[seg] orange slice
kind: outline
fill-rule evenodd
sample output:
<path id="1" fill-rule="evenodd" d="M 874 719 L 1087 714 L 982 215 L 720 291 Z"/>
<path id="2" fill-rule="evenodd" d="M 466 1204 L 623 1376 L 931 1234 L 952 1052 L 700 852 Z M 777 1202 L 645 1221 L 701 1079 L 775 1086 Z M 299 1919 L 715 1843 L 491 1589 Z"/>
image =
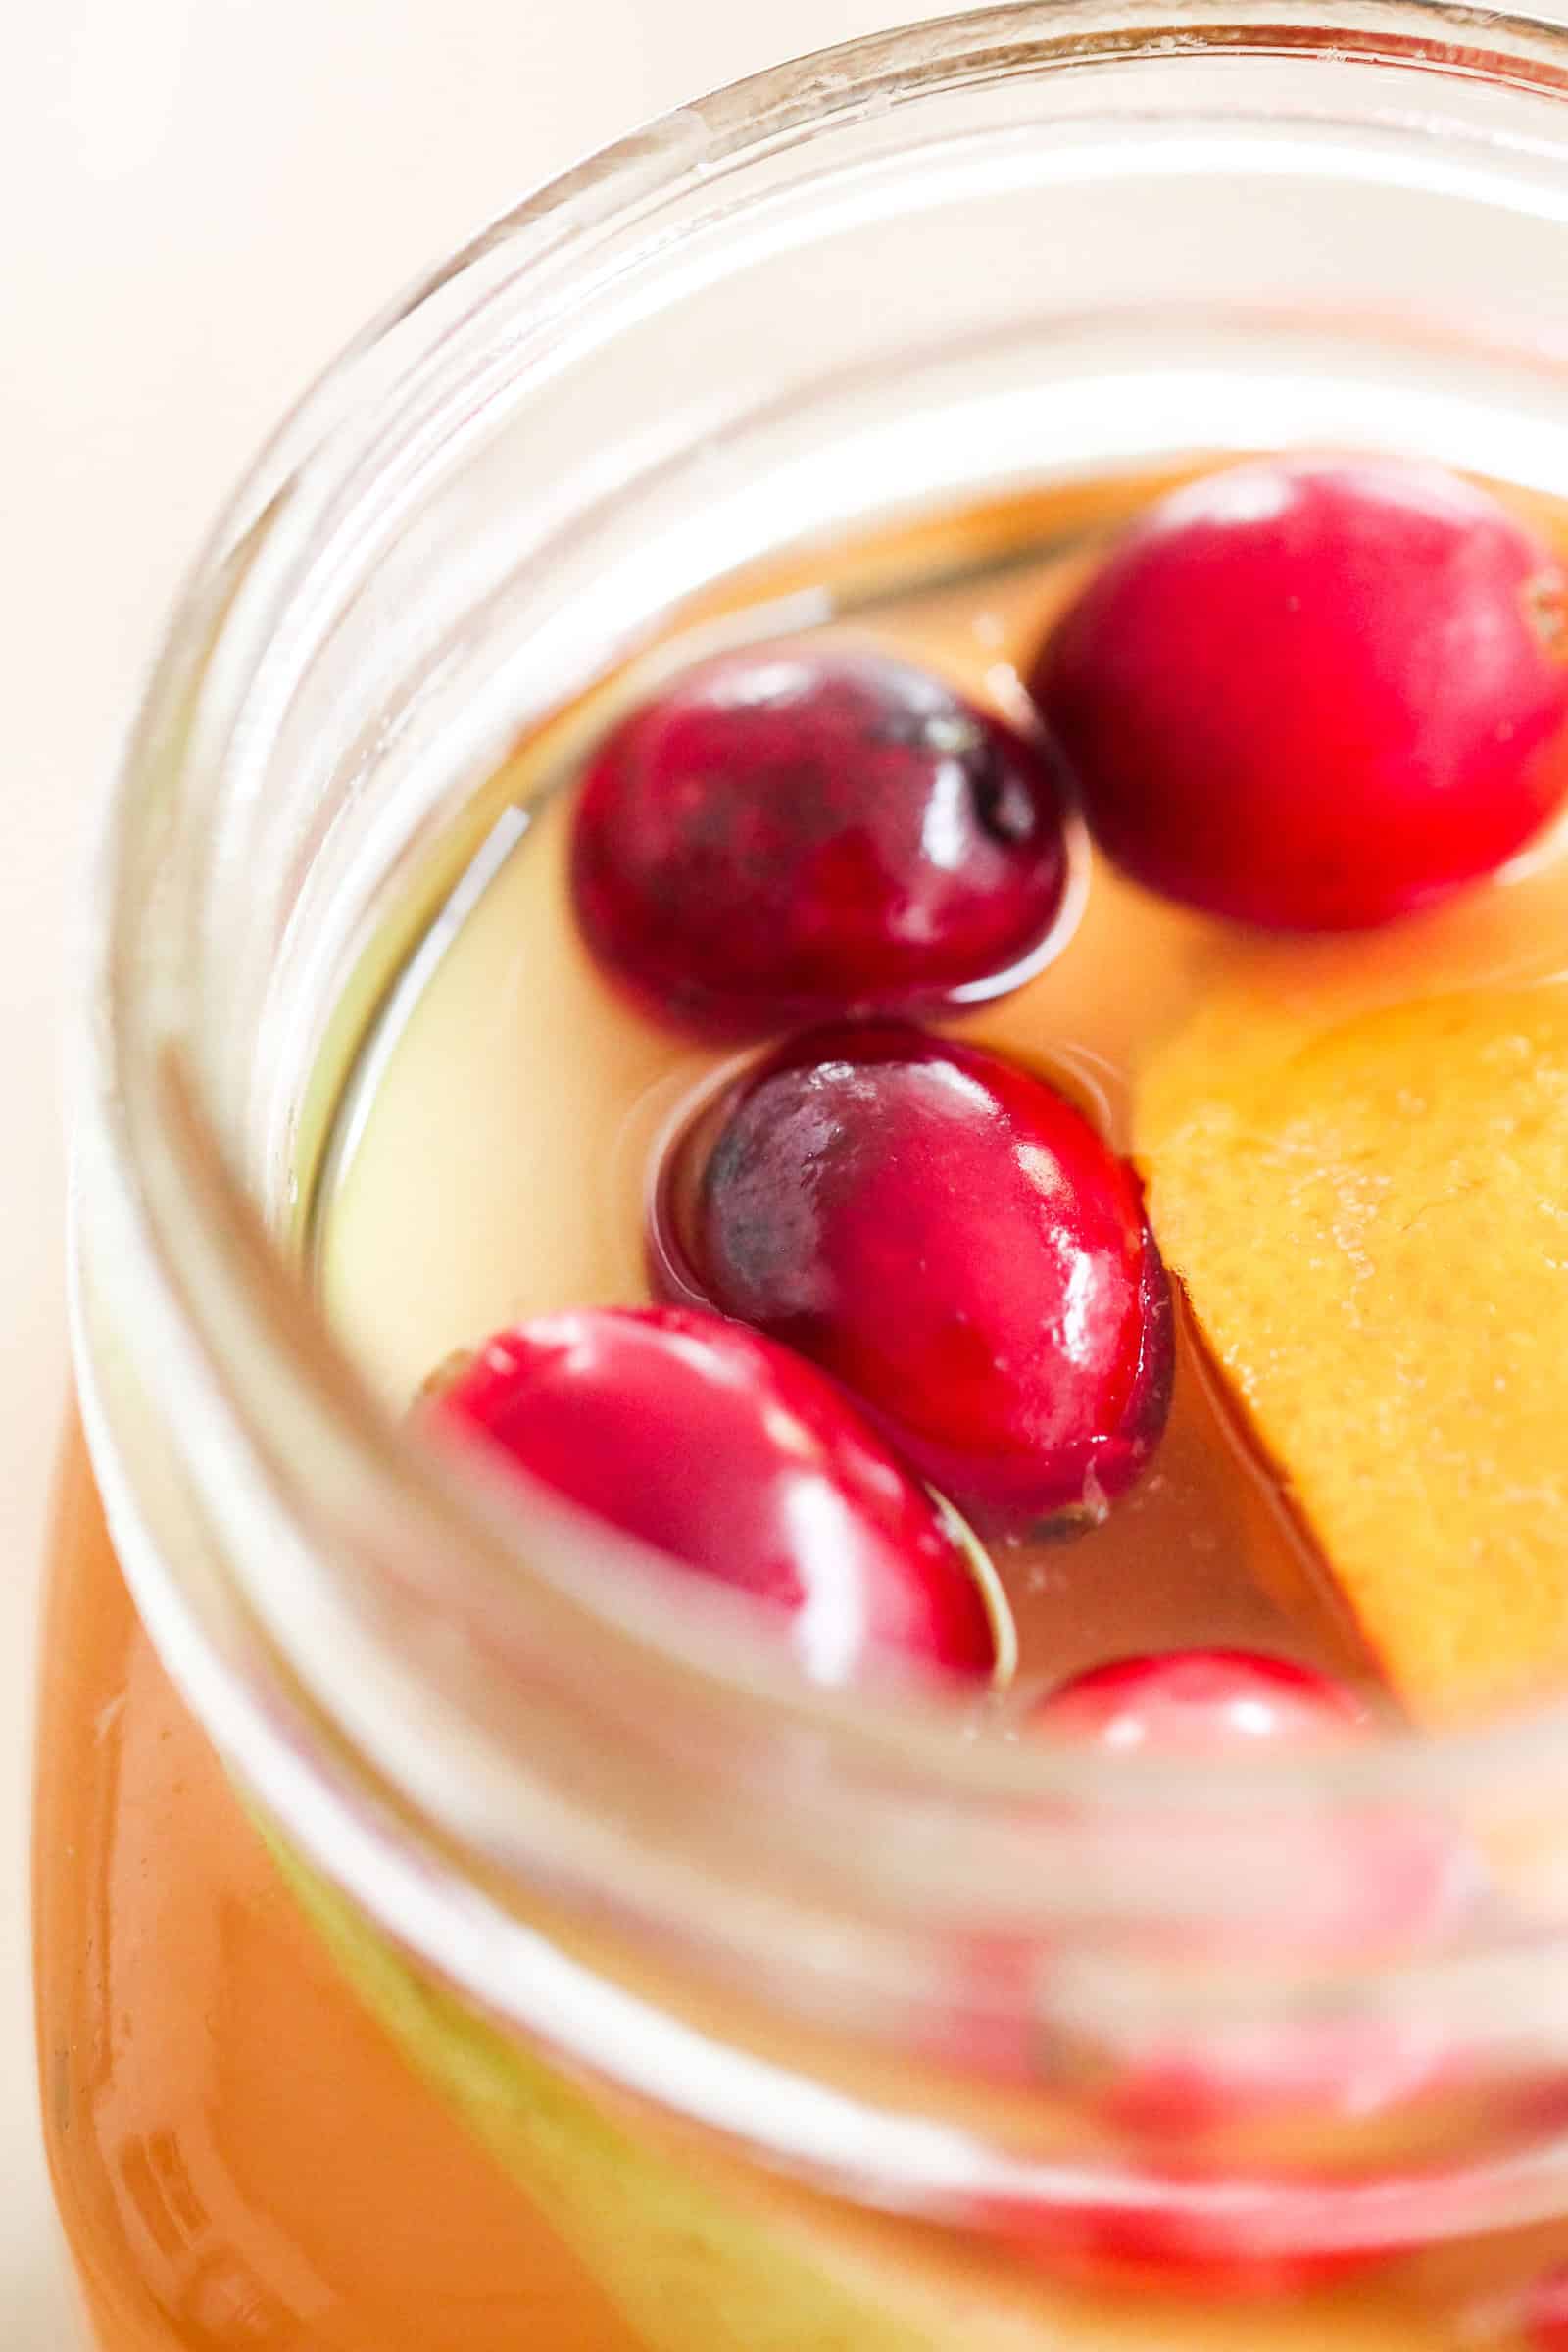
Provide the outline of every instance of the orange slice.
<path id="1" fill-rule="evenodd" d="M 1373 1012 L 1314 1034 L 1256 986 L 1221 990 L 1151 1064 L 1140 1092 L 1136 1143 L 1160 1246 L 1391 1681 L 1418 1717 L 1456 1716 L 1519 1698 L 1568 1675 L 1568 984 L 1512 993 L 1447 997 Z"/>

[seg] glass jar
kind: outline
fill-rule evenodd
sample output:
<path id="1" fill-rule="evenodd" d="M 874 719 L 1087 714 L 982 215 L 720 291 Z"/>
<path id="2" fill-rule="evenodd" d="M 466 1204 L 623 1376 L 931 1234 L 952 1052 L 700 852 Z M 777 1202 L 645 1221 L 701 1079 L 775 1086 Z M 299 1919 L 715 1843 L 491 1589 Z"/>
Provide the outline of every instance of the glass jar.
<path id="1" fill-rule="evenodd" d="M 507 745 L 738 567 L 962 501 L 1202 452 L 1301 443 L 1392 446 L 1568 492 L 1568 37 L 1543 24 L 1417 4 L 1084 4 L 928 23 L 784 68 L 667 117 L 527 199 L 377 321 L 303 403 L 239 492 L 173 619 L 101 839 L 76 1130 L 74 1301 L 82 1411 L 127 1607 L 79 1452 L 69 1467 L 47 1653 L 36 1854 L 41 2062 L 53 2165 L 95 2326 L 105 2346 L 569 2352 L 1004 2352 L 1084 2344 L 1420 2347 L 1519 2341 L 1568 2248 L 1568 2005 L 1561 1999 L 1568 1725 L 1560 1712 L 1239 1773 L 954 1740 L 922 1703 L 803 1691 L 733 1624 L 604 1580 L 591 1537 L 541 1501 L 516 1509 L 408 1445 L 320 1322 L 305 1280 L 307 1212 L 327 1124 L 367 1014 L 471 839 L 471 793 Z M 1368 1824 L 1461 1820 L 1509 1891 L 1439 1953 L 1323 1945 L 1292 1925 L 1360 1899 Z M 1292 2076 L 1287 2094 L 1171 2116 L 1118 2095 L 1172 2050 L 1188 2085 Z"/>

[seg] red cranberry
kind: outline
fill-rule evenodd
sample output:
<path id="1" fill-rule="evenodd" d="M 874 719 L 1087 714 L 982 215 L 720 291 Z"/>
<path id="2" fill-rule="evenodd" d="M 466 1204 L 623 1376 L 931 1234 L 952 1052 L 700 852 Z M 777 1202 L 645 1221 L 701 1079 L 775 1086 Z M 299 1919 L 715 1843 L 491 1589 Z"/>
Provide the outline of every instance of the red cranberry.
<path id="1" fill-rule="evenodd" d="M 1260 1910 L 1252 1940 L 1272 1938 L 1289 1952 L 1363 1960 L 1431 1943 L 1471 1913 L 1485 1884 L 1479 1856 L 1453 1821 L 1411 1800 L 1345 1795 L 1302 1809 L 1262 1804 L 1230 1817 L 1218 1810 L 1186 1829 L 1196 1858 L 1203 1836 L 1212 1835 L 1215 1853 L 1265 1845 L 1273 1879 L 1289 1878 L 1288 1899 L 1279 1910 Z M 1274 1658 L 1232 1651 L 1182 1651 L 1117 1661 L 1075 1678 L 1040 1702 L 1027 1719 L 1028 1728 L 1116 1752 L 1240 1760 L 1268 1748 L 1299 1752 L 1350 1744 L 1371 1735 L 1378 1719 L 1351 1689 L 1306 1667 Z M 1130 1848 L 1166 1838 L 1165 1826 L 1125 1809 L 1114 1828 Z M 1215 1936 L 1237 1945 L 1247 1930 L 1235 1920 L 1216 1923 Z M 1344 2047 L 1359 2052 L 1355 2036 L 1348 2033 Z"/>
<path id="2" fill-rule="evenodd" d="M 1216 914 L 1284 930 L 1358 928 L 1408 912 L 1491 872 L 1529 840 L 1568 788 L 1568 578 L 1553 552 L 1482 490 L 1430 465 L 1325 459 L 1252 464 L 1200 481 L 1160 502 L 1115 551 L 1051 633 L 1036 662 L 1030 688 L 1080 792 L 1092 833 L 1117 863 L 1154 890 Z"/>
<path id="3" fill-rule="evenodd" d="M 1474 2058 L 1412 2020 L 1307 2014 L 1236 2020 L 1189 2044 L 1176 2036 L 1116 2060 L 1086 2058 L 1098 2114 L 1135 2137 L 1186 2140 L 1246 2126 L 1315 2130 L 1398 2116 L 1419 2143 L 1473 2130 L 1481 2081 Z M 1259 1962 L 1277 1951 L 1296 1962 L 1362 1965 L 1438 1942 L 1473 1908 L 1482 1884 L 1478 1859 L 1451 1823 L 1386 1800 L 1317 1813 L 1266 1807 L 1183 1823 L 1183 1867 L 1222 1878 L 1265 1861 L 1285 1889 L 1283 1903 L 1257 1917 L 1173 1928 L 1172 1958 L 1184 1964 Z M 1241 1759 L 1268 1748 L 1298 1752 L 1345 1745 L 1369 1736 L 1375 1718 L 1350 1688 L 1302 1666 L 1246 1652 L 1195 1650 L 1120 1660 L 1073 1679 L 1034 1709 L 1028 1726 L 1112 1753 Z M 1125 1848 L 1122 1867 L 1135 1882 L 1170 1850 L 1171 1824 L 1128 1810 L 1098 1826 L 1099 1844 Z"/>
<path id="4" fill-rule="evenodd" d="M 1369 1724 L 1368 1709 L 1349 1688 L 1299 1664 L 1269 1656 L 1227 1650 L 1191 1650 L 1120 1659 L 1081 1674 L 1047 1696 L 1030 1719 L 1041 1728 L 1118 1753 L 1145 1751 L 1198 1753 L 1245 1749 L 1253 1743 L 1303 1745 L 1343 1741 Z"/>
<path id="5" fill-rule="evenodd" d="M 1018 2255 L 1046 2266 L 1055 2276 L 1096 2285 L 1227 2303 L 1281 2300 L 1326 2289 L 1379 2266 L 1393 2249 L 1377 2244 L 1315 2243 L 1315 2230 L 1331 2231 L 1337 2220 L 1333 2180 L 1314 2184 L 1262 2178 L 1225 2185 L 1230 2194 L 1194 2197 L 1192 2181 L 1147 2175 L 1127 2201 L 1051 2206 L 994 2202 L 979 2219 Z"/>
<path id="6" fill-rule="evenodd" d="M 798 1348 L 846 1383 L 926 1477 L 987 1531 L 1005 1536 L 1101 1516 L 1146 1463 L 1163 1428 L 1172 1381 L 1172 1321 L 1167 1285 L 1134 1177 L 1064 1096 L 1010 1061 L 899 1024 L 831 1027 L 802 1036 L 742 1077 L 730 1092 L 705 1163 L 687 1164 L 705 1130 L 695 1130 L 665 1188 L 653 1251 L 655 1284 L 707 1300 Z"/>
<path id="7" fill-rule="evenodd" d="M 707 1037 L 743 1039 L 848 1012 L 930 1012 L 999 994 L 1043 961 L 1063 907 L 1068 863 L 1061 796 L 1049 753 L 926 671 L 877 651 L 778 644 L 722 655 L 696 667 L 623 721 L 598 750 L 584 778 L 575 820 L 571 883 L 581 931 L 597 959 L 654 1015 Z"/>
<path id="8" fill-rule="evenodd" d="M 813 1681 L 844 1685 L 890 1652 L 956 1675 L 986 1676 L 994 1669 L 997 1639 L 969 1555 L 946 1516 L 828 1380 L 779 1347 L 714 1315 L 666 1308 L 588 1308 L 545 1316 L 494 1337 L 426 1407 L 437 1426 L 496 1448 L 517 1469 L 688 1568 L 788 1614 L 795 1656 Z"/>

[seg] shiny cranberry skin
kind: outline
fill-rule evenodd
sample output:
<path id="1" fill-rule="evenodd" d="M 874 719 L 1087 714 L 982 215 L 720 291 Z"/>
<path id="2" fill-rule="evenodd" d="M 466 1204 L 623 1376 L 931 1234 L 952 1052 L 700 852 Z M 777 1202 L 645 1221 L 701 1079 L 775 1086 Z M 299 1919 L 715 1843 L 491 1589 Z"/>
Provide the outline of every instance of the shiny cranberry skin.
<path id="1" fill-rule="evenodd" d="M 1370 458 L 1252 463 L 1200 481 L 1162 500 L 1118 547 L 1051 632 L 1032 670 L 1031 691 L 1079 792 L 1094 838 L 1132 876 L 1166 896 L 1222 916 L 1285 931 L 1355 929 L 1410 912 L 1493 871 L 1530 839 L 1568 788 L 1568 581 L 1557 556 L 1484 491 L 1433 466 Z"/>
<path id="2" fill-rule="evenodd" d="M 1360 1957 L 1431 1944 L 1472 1913 L 1485 1881 L 1478 1855 L 1451 1818 L 1409 1800 L 1345 1798 L 1319 1807 L 1245 1810 L 1229 1822 L 1220 1811 L 1186 1826 L 1193 1848 L 1204 1836 L 1247 1848 L 1252 1838 L 1266 1842 L 1270 1864 L 1289 1854 L 1290 1900 L 1281 1911 L 1260 1913 L 1253 1939 L 1272 1937 L 1293 1952 Z M 1074 1678 L 1036 1704 L 1024 1728 L 1112 1753 L 1243 1762 L 1267 1750 L 1310 1753 L 1365 1740 L 1378 1728 L 1378 1719 L 1357 1691 L 1326 1675 L 1282 1659 L 1239 1651 L 1190 1650 L 1117 1660 Z M 1128 1807 L 1104 1833 L 1126 1838 L 1130 1858 L 1142 1840 L 1166 1835 Z M 1235 1939 L 1249 1932 L 1237 1921 L 1216 1924 L 1219 1936 Z M 1347 2052 L 1360 2048 L 1352 2033 L 1343 2037 Z"/>
<path id="3" fill-rule="evenodd" d="M 829 1380 L 766 1339 L 708 1313 L 662 1307 L 582 1309 L 547 1315 L 493 1337 L 424 1407 L 434 1426 L 497 1451 L 519 1471 L 694 1572 L 753 1596 L 790 1621 L 793 1651 L 804 1672 L 819 1684 L 849 1684 L 891 1654 L 951 1675 L 988 1677 L 997 1657 L 992 1619 L 966 1551 L 942 1512 Z"/>
<path id="4" fill-rule="evenodd" d="M 1138 1474 L 1159 1439 L 1168 1407 L 1174 1351 L 1169 1292 L 1134 1177 L 1067 1098 L 1022 1068 L 994 1054 L 891 1023 L 820 1029 L 794 1040 L 734 1084 L 700 1164 L 675 1163 L 652 1250 L 655 1286 L 700 1298 L 801 1350 L 847 1385 L 921 1472 L 987 1533 L 1007 1537 L 1098 1518 Z M 699 1126 L 685 1150 L 700 1152 L 709 1131 Z"/>
<path id="5" fill-rule="evenodd" d="M 1300 2134 L 1379 2120 L 1391 2143 L 1398 2127 L 1417 2149 L 1473 2130 L 1484 2082 L 1475 2058 L 1417 2021 L 1351 2013 L 1238 2019 L 1191 2043 L 1175 2037 L 1110 2063 L 1080 2059 L 1077 2071 L 1102 2119 L 1139 2140 L 1192 2143 L 1204 2134 L 1265 2132 L 1289 2147 Z M 1183 1867 L 1222 1879 L 1266 1861 L 1285 1899 L 1258 1917 L 1172 1927 L 1171 1954 L 1189 1968 L 1210 1955 L 1217 1968 L 1281 1953 L 1289 1965 L 1323 1960 L 1337 1970 L 1432 1948 L 1473 1912 L 1483 1883 L 1478 1858 L 1451 1822 L 1388 1800 L 1316 1814 L 1263 1806 L 1252 1821 L 1245 1804 L 1231 1823 L 1216 1813 L 1181 1824 Z M 1242 1760 L 1269 1749 L 1305 1753 L 1366 1739 L 1376 1719 L 1348 1685 L 1287 1660 L 1237 1651 L 1196 1650 L 1122 1659 L 1073 1679 L 1034 1708 L 1026 1727 L 1115 1754 Z M 1125 1809 L 1102 1825 L 1101 1840 L 1135 1885 L 1170 1849 L 1171 1823 Z"/>
<path id="6" fill-rule="evenodd" d="M 698 665 L 621 722 L 590 760 L 576 808 L 570 880 L 580 930 L 596 959 L 655 1017 L 710 1039 L 749 1039 L 844 1013 L 935 1011 L 997 994 L 1036 969 L 1059 932 L 1069 868 L 1063 804 L 1054 760 L 1042 745 L 970 704 L 934 674 L 876 650 L 783 644 L 727 653 Z"/>
<path id="7" fill-rule="evenodd" d="M 1047 1696 L 1031 1719 L 1039 1727 L 1115 1753 L 1149 1752 L 1197 1754 L 1242 1751 L 1254 1744 L 1301 1746 L 1343 1741 L 1369 1726 L 1367 1706 L 1348 1687 L 1304 1666 L 1279 1658 L 1242 1651 L 1189 1650 L 1119 1659 L 1081 1674 Z"/>

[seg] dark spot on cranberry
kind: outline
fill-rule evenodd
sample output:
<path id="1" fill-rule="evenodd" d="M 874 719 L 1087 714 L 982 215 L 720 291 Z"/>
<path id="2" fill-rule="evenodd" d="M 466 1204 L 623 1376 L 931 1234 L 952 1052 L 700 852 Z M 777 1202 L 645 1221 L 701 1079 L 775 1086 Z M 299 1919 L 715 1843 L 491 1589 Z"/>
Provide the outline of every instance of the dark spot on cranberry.
<path id="1" fill-rule="evenodd" d="M 1054 762 L 1042 745 L 916 666 L 869 649 L 785 644 L 751 648 L 702 663 L 617 725 L 588 763 L 576 811 L 570 876 L 580 930 L 596 960 L 653 1015 L 710 1038 L 745 1038 L 842 1013 L 937 1011 L 1004 991 L 1059 947 L 1069 862 L 1063 798 Z"/>

